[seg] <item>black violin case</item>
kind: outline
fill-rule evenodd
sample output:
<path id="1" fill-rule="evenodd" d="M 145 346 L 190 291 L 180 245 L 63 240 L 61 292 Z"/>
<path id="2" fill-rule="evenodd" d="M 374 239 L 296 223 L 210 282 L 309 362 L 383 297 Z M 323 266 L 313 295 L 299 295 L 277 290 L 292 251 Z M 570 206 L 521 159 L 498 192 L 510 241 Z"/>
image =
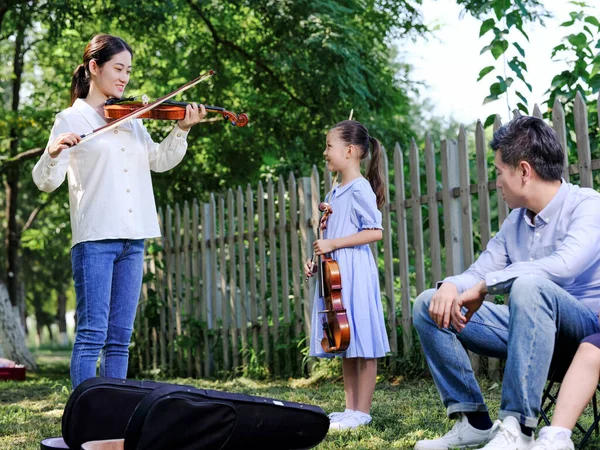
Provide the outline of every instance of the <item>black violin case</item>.
<path id="1" fill-rule="evenodd" d="M 329 419 L 322 409 L 316 406 L 255 396 L 200 389 L 189 386 L 154 382 L 101 378 L 91 378 L 80 384 L 73 392 L 66 405 L 62 420 L 62 431 L 64 440 L 69 449 L 80 449 L 81 445 L 90 441 L 117 439 L 124 439 L 124 450 L 178 450 L 213 449 L 230 450 L 244 448 L 280 449 L 305 449 L 314 447 L 324 439 L 329 427 Z"/>

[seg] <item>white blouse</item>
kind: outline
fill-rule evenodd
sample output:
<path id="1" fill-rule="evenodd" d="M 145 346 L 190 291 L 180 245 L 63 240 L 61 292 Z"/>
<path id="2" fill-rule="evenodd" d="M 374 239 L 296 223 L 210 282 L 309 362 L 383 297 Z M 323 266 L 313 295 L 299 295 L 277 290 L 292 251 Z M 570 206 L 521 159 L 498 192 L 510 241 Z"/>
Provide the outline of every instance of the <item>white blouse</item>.
<path id="1" fill-rule="evenodd" d="M 48 146 L 62 133 L 73 132 L 79 135 L 86 134 L 106 124 L 105 120 L 89 105 L 82 99 L 78 99 L 71 107 L 57 114 L 46 149 L 33 169 L 33 180 L 41 191 L 50 192 L 59 187 L 68 174 L 71 227 L 72 231 L 72 247 L 80 242 L 115 238 L 122 239 L 140 239 L 160 236 L 150 171 L 163 172 L 175 167 L 184 157 L 187 147 L 187 133 L 177 127 L 159 144 L 154 142 L 140 119 L 130 121 L 72 148 L 64 150 L 54 159 L 48 155 Z"/>

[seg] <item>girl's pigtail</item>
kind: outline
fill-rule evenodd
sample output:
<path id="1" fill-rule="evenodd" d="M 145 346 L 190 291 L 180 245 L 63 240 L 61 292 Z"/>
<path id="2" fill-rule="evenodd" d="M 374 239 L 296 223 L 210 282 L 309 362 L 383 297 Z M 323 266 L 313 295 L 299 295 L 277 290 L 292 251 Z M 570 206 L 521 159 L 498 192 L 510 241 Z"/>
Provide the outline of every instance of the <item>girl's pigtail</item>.
<path id="1" fill-rule="evenodd" d="M 382 167 L 382 149 L 379 140 L 369 136 L 369 140 L 371 147 L 371 156 L 366 178 L 370 183 L 373 190 L 376 196 L 377 204 L 378 208 L 381 208 L 385 202 L 385 189 L 381 165 Z"/>

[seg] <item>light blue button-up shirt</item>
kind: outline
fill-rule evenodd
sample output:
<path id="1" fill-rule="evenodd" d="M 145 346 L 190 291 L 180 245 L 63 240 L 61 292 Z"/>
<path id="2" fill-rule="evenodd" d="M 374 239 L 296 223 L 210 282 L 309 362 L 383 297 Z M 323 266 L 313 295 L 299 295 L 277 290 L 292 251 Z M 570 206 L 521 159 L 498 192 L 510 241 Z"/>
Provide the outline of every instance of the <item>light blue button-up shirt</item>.
<path id="1" fill-rule="evenodd" d="M 524 208 L 519 208 L 512 211 L 497 233 L 488 243 L 486 249 L 474 263 L 462 274 L 445 278 L 443 282 L 450 282 L 457 286 L 459 293 L 473 286 L 481 280 L 485 280 L 489 294 L 504 294 L 510 291 L 513 280 L 523 275 L 537 275 L 548 279 L 560 286 L 596 313 L 600 311 L 600 194 L 592 189 L 579 187 L 563 181 L 555 196 L 537 216 Z"/>

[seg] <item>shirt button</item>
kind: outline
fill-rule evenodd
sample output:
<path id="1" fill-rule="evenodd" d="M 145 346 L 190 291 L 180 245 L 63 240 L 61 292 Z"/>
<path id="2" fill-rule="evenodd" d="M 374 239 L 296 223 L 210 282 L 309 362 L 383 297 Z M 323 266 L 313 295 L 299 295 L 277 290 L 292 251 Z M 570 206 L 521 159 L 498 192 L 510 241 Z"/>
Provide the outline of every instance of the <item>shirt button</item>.
<path id="1" fill-rule="evenodd" d="M 116 130 L 115 129 L 114 134 L 118 134 L 118 130 Z"/>
<path id="2" fill-rule="evenodd" d="M 124 172 L 127 173 L 128 171 L 127 167 L 126 169 L 125 167 Z"/>
<path id="3" fill-rule="evenodd" d="M 121 151 L 124 152 L 125 152 L 125 148 L 121 148 Z"/>
<path id="4" fill-rule="evenodd" d="M 125 191 L 128 193 L 131 191 L 129 188 Z"/>
<path id="5" fill-rule="evenodd" d="M 130 207 L 129 212 L 129 213 L 133 213 L 131 212 L 133 211 Z"/>

